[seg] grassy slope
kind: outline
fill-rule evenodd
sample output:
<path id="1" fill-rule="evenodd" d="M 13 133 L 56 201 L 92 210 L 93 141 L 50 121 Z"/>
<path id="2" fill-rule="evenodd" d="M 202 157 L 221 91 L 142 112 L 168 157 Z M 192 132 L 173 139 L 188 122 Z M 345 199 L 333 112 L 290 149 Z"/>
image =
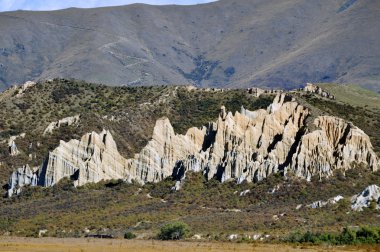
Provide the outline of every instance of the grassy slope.
<path id="1" fill-rule="evenodd" d="M 49 235 L 64 236 L 81 236 L 85 227 L 95 233 L 105 228 L 119 236 L 126 230 L 148 235 L 154 235 L 162 224 L 174 220 L 182 220 L 189 224 L 193 233 L 200 233 L 215 239 L 225 239 L 229 233 L 246 233 L 250 234 L 268 232 L 275 235 L 283 235 L 297 228 L 301 231 L 307 230 L 336 231 L 347 225 L 373 225 L 380 224 L 377 211 L 367 210 L 361 213 L 351 213 L 347 200 L 335 206 L 316 210 L 303 208 L 296 212 L 295 207 L 299 204 L 307 204 L 317 200 L 324 200 L 339 194 L 348 197 L 363 190 L 368 184 L 380 184 L 380 174 L 357 169 L 321 182 L 314 180 L 310 183 L 290 177 L 288 181 L 278 176 L 274 176 L 257 184 L 238 184 L 231 182 L 222 184 L 217 181 L 205 181 L 200 174 L 188 174 L 183 188 L 178 192 L 171 192 L 170 188 L 175 184 L 170 178 L 157 184 L 148 184 L 143 187 L 136 185 L 128 185 L 115 181 L 89 185 L 79 188 L 73 188 L 68 180 L 52 188 L 30 188 L 25 190 L 22 196 L 2 200 L 0 210 L 0 231 L 9 231 L 15 235 L 36 235 L 40 229 L 49 229 Z M 41 141 L 42 147 L 33 151 L 38 153 L 37 159 L 42 159 L 49 149 L 54 148 L 60 138 L 69 139 L 91 130 L 99 130 L 103 127 L 111 129 L 122 153 L 127 156 L 137 151 L 150 137 L 154 123 L 157 118 L 165 115 L 170 118 L 177 131 L 183 133 L 189 126 L 199 126 L 217 117 L 220 106 L 224 104 L 231 110 L 238 110 L 242 104 L 249 109 L 267 106 L 268 98 L 256 99 L 247 95 L 244 90 L 229 90 L 222 92 L 207 92 L 203 90 L 189 91 L 185 88 L 165 87 L 123 88 L 113 88 L 69 81 L 57 81 L 50 84 L 40 84 L 30 90 L 22 98 L 17 98 L 8 93 L 1 94 L 0 103 L 7 108 L 1 111 L 1 138 L 20 132 L 28 132 L 27 137 L 16 142 L 23 153 L 15 159 L 6 156 L 6 147 L 2 145 L 1 161 L 5 163 L 2 168 L 3 181 L 13 166 L 26 162 L 28 142 Z M 379 151 L 380 143 L 378 134 L 380 114 L 373 109 L 351 105 L 307 95 L 298 98 L 319 113 L 337 115 L 352 121 L 371 136 L 374 145 Z M 49 122 L 78 113 L 83 116 L 78 127 L 64 127 L 56 131 L 51 135 L 41 138 L 43 130 Z M 110 121 L 101 118 L 105 115 L 115 115 L 120 121 Z M 280 184 L 280 190 L 273 194 L 269 194 L 268 190 Z M 248 189 L 252 191 L 245 196 L 240 197 L 238 193 Z M 274 215 L 280 215 L 279 220 L 275 220 Z M 148 192 L 153 198 L 147 197 Z"/>
<path id="2" fill-rule="evenodd" d="M 325 84 L 319 84 L 322 88 L 335 95 L 336 100 L 354 106 L 367 107 L 371 109 L 380 110 L 380 94 L 360 87 L 352 84 L 348 85 L 334 84 L 327 83 Z"/>

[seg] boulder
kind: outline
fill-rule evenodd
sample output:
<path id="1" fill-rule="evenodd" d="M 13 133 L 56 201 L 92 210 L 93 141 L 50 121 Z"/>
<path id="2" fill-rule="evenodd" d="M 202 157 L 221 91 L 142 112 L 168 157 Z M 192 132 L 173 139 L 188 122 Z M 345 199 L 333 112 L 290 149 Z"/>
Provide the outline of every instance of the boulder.
<path id="1" fill-rule="evenodd" d="M 17 156 L 19 153 L 19 151 L 17 147 L 16 142 L 15 142 L 17 138 L 25 138 L 26 134 L 25 133 L 21 133 L 21 134 L 15 136 L 11 136 L 8 141 L 8 145 L 9 155 L 13 156 Z"/>
<path id="2" fill-rule="evenodd" d="M 337 204 L 340 200 L 344 199 L 344 197 L 340 195 L 338 195 L 334 197 L 329 199 L 326 201 L 320 201 L 322 200 L 316 201 L 306 206 L 309 207 L 314 209 L 319 208 L 320 208 L 324 207 L 328 205 L 332 205 Z"/>
<path id="3" fill-rule="evenodd" d="M 371 185 L 366 188 L 360 193 L 356 195 L 354 195 L 351 199 L 351 204 L 352 202 L 351 208 L 355 211 L 362 211 L 364 207 L 365 208 L 369 207 L 372 201 L 376 204 L 376 209 L 380 209 L 380 187 L 376 185 Z"/>
<path id="4" fill-rule="evenodd" d="M 51 122 L 44 131 L 43 134 L 43 135 L 50 134 L 56 129 L 61 127 L 62 126 L 70 126 L 78 123 L 80 119 L 80 115 L 74 115 L 76 116 L 68 117 L 64 118 L 55 122 Z"/>

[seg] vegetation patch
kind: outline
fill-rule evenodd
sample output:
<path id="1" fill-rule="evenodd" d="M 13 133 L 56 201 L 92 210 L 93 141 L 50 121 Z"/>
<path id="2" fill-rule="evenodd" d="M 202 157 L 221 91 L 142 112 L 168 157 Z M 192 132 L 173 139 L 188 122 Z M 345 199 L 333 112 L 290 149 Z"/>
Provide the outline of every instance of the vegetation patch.
<path id="1" fill-rule="evenodd" d="M 303 234 L 298 232 L 292 234 L 284 241 L 294 243 L 304 243 L 316 245 L 324 244 L 339 245 L 350 245 L 373 244 L 380 244 L 380 226 L 374 227 L 364 226 L 366 227 L 345 227 L 341 233 L 313 233 L 309 231 Z"/>
<path id="2" fill-rule="evenodd" d="M 189 228 L 186 223 L 180 222 L 172 222 L 174 223 L 169 223 L 164 225 L 161 229 L 159 235 L 158 233 L 158 238 L 162 240 L 179 240 L 186 237 L 189 233 Z"/>

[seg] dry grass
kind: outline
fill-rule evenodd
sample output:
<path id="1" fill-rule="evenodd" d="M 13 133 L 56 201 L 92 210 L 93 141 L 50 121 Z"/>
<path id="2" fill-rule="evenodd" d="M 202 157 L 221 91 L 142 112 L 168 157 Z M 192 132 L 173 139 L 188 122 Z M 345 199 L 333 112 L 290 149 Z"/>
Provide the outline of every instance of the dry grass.
<path id="1" fill-rule="evenodd" d="M 333 247 L 315 246 L 311 247 L 305 246 L 295 246 L 279 244 L 251 244 L 227 243 L 216 243 L 191 241 L 185 242 L 165 242 L 153 240 L 137 240 L 131 241 L 115 239 L 110 240 L 90 239 L 75 239 L 43 238 L 25 238 L 3 237 L 0 240 L 0 251 L 14 251 L 43 252 L 47 251 L 52 252 L 62 252 L 66 251 L 75 252 L 95 252 L 112 251 L 116 252 L 120 251 L 157 252 L 204 252 L 202 251 L 215 252 L 239 251 L 266 252 L 273 251 L 280 252 L 301 251 L 305 252 L 320 251 L 380 251 L 380 246 L 342 247 Z"/>

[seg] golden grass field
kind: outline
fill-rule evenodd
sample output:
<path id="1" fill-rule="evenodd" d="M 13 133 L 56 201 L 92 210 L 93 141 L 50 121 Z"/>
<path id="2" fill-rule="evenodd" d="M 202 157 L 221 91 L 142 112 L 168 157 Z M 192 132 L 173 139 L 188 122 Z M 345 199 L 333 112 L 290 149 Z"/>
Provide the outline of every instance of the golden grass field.
<path id="1" fill-rule="evenodd" d="M 189 241 L 191 242 L 167 242 L 152 240 L 130 240 L 112 239 L 108 240 L 80 238 L 79 239 L 71 238 L 28 238 L 2 237 L 0 240 L 0 251 L 7 251 L 11 252 L 15 251 L 42 252 L 107 252 L 112 251 L 119 252 L 123 251 L 134 252 L 201 252 L 220 252 L 237 251 L 268 252 L 272 251 L 281 252 L 301 251 L 303 252 L 334 251 L 338 252 L 349 251 L 380 251 L 380 246 L 342 247 L 317 247 L 299 246 L 299 247 L 281 244 L 253 244 L 231 243 L 216 243 Z"/>

